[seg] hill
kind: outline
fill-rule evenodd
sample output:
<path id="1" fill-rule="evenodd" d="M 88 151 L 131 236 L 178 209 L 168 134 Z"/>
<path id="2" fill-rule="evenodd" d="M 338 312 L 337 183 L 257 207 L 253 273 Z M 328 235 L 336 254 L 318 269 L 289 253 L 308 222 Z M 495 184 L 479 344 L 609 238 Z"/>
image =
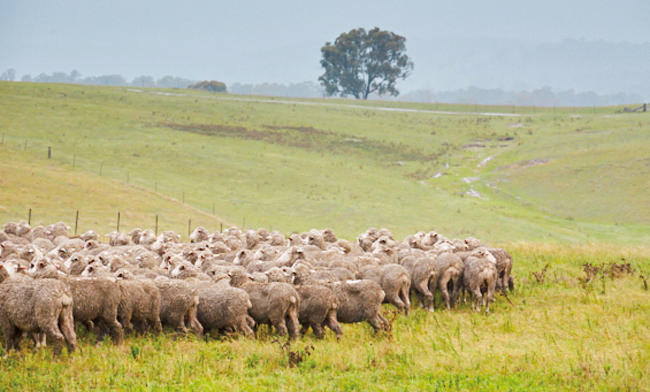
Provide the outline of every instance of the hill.
<path id="1" fill-rule="evenodd" d="M 650 359 L 648 281 L 648 247 L 635 245 L 649 241 L 648 116 L 639 113 L 616 114 L 620 107 L 551 109 L 315 100 L 290 101 L 274 98 L 252 98 L 178 90 L 157 90 L 0 82 L 0 221 L 26 219 L 31 207 L 33 225 L 63 220 L 72 225 L 79 209 L 79 232 L 91 229 L 103 233 L 116 229 L 119 210 L 122 228 L 153 227 L 158 215 L 161 230 L 173 229 L 185 236 L 188 226 L 203 225 L 214 231 L 222 225 L 263 226 L 288 232 L 328 226 L 349 239 L 370 226 L 388 226 L 400 237 L 418 230 L 435 229 L 450 236 L 472 236 L 506 245 L 514 260 L 515 291 L 506 299 L 499 294 L 489 315 L 473 313 L 467 304 L 449 311 L 439 306 L 430 314 L 415 304 L 409 316 L 395 314 L 388 304 L 383 311 L 392 319 L 392 331 L 375 335 L 368 324 L 345 325 L 341 341 L 330 332 L 320 341 L 308 334 L 287 346 L 261 326 L 256 340 L 228 335 L 213 338 L 177 337 L 171 329 L 158 336 L 128 336 L 123 345 L 95 344 L 93 335 L 78 327 L 79 351 L 52 358 L 50 349 L 34 350 L 25 338 L 21 352 L 8 354 L 0 346 L 0 390 L 195 390 L 199 389 L 286 390 L 592 390 L 647 390 Z"/>
<path id="2" fill-rule="evenodd" d="M 650 221 L 650 191 L 649 186 L 650 124 L 646 113 L 616 114 L 617 108 L 548 108 L 494 107 L 324 100 L 285 100 L 206 94 L 189 90 L 159 90 L 1 82 L 0 87 L 0 132 L 5 152 L 23 150 L 23 154 L 2 154 L 3 176 L 37 158 L 46 159 L 48 145 L 53 149 L 49 165 L 63 168 L 82 183 L 95 175 L 171 198 L 240 226 L 274 228 L 286 232 L 307 230 L 313 227 L 331 227 L 343 236 L 351 238 L 369 226 L 386 226 L 400 236 L 419 230 L 435 229 L 450 236 L 473 236 L 499 242 L 522 240 L 571 242 L 598 241 L 644 242 L 650 238 L 647 225 Z M 40 191 L 30 183 L 21 196 L 21 206 L 0 211 L 1 220 L 23 218 Z M 40 216 L 49 220 L 70 214 L 55 198 L 48 205 L 39 200 Z M 127 214 L 140 208 L 135 202 L 118 207 Z M 151 225 L 151 216 L 131 220 L 134 225 Z M 75 208 L 94 209 L 82 198 Z"/>

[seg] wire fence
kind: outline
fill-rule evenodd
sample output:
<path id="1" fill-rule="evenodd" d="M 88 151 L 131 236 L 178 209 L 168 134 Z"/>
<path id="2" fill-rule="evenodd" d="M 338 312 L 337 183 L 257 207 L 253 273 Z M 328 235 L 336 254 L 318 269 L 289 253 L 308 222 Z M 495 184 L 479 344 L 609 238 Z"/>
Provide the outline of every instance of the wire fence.
<path id="1" fill-rule="evenodd" d="M 45 216 L 39 215 L 40 210 L 28 208 L 23 215 L 15 213 L 8 214 L 2 213 L 0 217 L 4 217 L 0 226 L 7 222 L 25 221 L 34 227 L 40 225 L 45 226 L 61 221 L 70 227 L 70 234 L 78 235 L 89 230 L 97 231 L 101 235 L 108 234 L 112 231 L 118 231 L 122 232 L 129 231 L 135 228 L 150 229 L 157 235 L 167 230 L 172 230 L 184 236 L 189 236 L 196 227 L 201 226 L 213 232 L 217 231 L 221 232 L 229 227 L 223 223 L 194 217 L 189 217 L 184 220 L 178 217 L 170 218 L 162 214 L 155 214 L 146 218 L 141 214 L 126 213 L 118 210 L 110 217 L 105 210 L 89 210 L 69 209 L 52 211 L 48 208 Z"/>

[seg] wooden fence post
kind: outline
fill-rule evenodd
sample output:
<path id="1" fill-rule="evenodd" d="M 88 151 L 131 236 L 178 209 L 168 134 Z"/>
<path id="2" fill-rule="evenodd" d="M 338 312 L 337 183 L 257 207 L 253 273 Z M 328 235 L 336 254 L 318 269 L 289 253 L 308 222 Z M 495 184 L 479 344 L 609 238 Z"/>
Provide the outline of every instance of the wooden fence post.
<path id="1" fill-rule="evenodd" d="M 117 217 L 117 232 L 119 232 L 120 226 L 120 213 L 118 210 Z"/>
<path id="2" fill-rule="evenodd" d="M 159 219 L 157 214 L 155 217 L 155 234 L 157 237 L 158 233 L 158 221 Z"/>
<path id="3" fill-rule="evenodd" d="M 75 220 L 75 224 L 74 235 L 77 235 L 78 222 L 79 216 L 79 210 L 76 210 Z"/>
<path id="4" fill-rule="evenodd" d="M 32 209 L 33 208 L 29 208 L 28 217 L 28 224 L 31 225 Z"/>
<path id="5" fill-rule="evenodd" d="M 48 159 L 52 159 L 51 158 L 52 149 L 51 146 L 48 146 Z"/>

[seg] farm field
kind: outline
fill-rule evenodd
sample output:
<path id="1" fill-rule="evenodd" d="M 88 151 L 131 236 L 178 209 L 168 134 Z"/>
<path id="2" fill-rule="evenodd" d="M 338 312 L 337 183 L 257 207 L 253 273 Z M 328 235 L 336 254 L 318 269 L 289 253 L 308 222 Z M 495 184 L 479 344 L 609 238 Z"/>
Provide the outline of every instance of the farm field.
<path id="1" fill-rule="evenodd" d="M 450 311 L 438 309 L 432 315 L 415 306 L 410 316 L 395 316 L 392 332 L 375 335 L 367 324 L 343 325 L 344 335 L 339 342 L 330 331 L 322 342 L 307 335 L 284 350 L 263 327 L 258 341 L 235 336 L 217 339 L 177 338 L 170 330 L 157 337 L 127 337 L 123 345 L 115 347 L 108 342 L 95 346 L 91 335 L 81 332 L 79 351 L 53 359 L 49 350 L 34 351 L 25 340 L 22 352 L 0 357 L 0 390 L 214 390 L 307 389 L 334 390 L 650 390 L 650 296 L 645 283 L 650 272 L 650 121 L 648 114 L 616 113 L 621 108 L 522 108 L 321 100 L 269 103 L 280 98 L 255 99 L 186 91 L 0 82 L 0 222 L 25 219 L 32 208 L 32 225 L 64 221 L 73 227 L 76 210 L 80 210 L 79 233 L 91 229 L 103 234 L 115 229 L 119 210 L 122 230 L 153 227 L 158 214 L 160 230 L 174 230 L 186 237 L 188 226 L 202 225 L 213 231 L 232 225 L 249 228 L 263 227 L 288 233 L 330 227 L 341 237 L 352 240 L 368 227 L 387 227 L 400 239 L 417 231 L 433 229 L 451 238 L 472 236 L 507 248 L 513 256 L 516 288 L 509 296 L 512 304 L 499 294 L 489 315 L 471 313 L 468 304 Z M 587 282 L 583 264 L 608 265 L 630 263 L 634 272 L 593 276 Z M 372 106 L 456 112 L 460 114 L 372 110 Z M 293 367 L 287 350 L 302 352 L 311 352 Z M 465 112 L 518 114 L 506 117 L 469 114 Z"/>

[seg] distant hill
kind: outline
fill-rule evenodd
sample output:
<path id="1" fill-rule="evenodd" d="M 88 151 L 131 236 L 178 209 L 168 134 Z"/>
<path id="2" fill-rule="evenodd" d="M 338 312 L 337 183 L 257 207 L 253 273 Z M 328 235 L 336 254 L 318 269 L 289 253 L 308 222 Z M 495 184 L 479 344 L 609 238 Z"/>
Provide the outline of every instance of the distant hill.
<path id="1" fill-rule="evenodd" d="M 497 107 L 344 100 L 295 100 L 216 95 L 197 91 L 170 92 L 156 89 L 0 82 L 0 131 L 2 142 L 0 183 L 9 178 L 35 179 L 11 183 L 0 199 L 0 221 L 25 217 L 27 207 L 33 207 L 42 222 L 73 216 L 74 207 L 84 211 L 84 218 L 104 222 L 105 229 L 115 223 L 108 219 L 120 210 L 130 225 L 152 227 L 154 214 L 170 215 L 151 192 L 244 227 L 264 227 L 288 232 L 331 227 L 343 238 L 352 238 L 370 226 L 390 228 L 399 237 L 420 230 L 434 229 L 449 236 L 473 236 L 495 242 L 526 240 L 570 242 L 603 241 L 634 242 L 650 241 L 650 183 L 650 124 L 648 113 L 616 114 L 621 108 L 527 108 Z M 117 201 L 87 187 L 103 186 L 94 179 L 98 176 L 144 192 L 136 207 L 128 200 Z M 34 158 L 45 160 L 49 146 L 53 150 L 52 159 L 43 163 L 64 169 L 71 177 L 57 182 L 37 180 L 47 171 L 22 169 Z M 463 114 L 476 111 L 504 112 L 504 116 Z M 384 108 L 405 108 L 412 111 L 376 110 Z M 75 195 L 77 203 L 61 203 Z M 450 111 L 445 114 L 418 110 Z"/>

